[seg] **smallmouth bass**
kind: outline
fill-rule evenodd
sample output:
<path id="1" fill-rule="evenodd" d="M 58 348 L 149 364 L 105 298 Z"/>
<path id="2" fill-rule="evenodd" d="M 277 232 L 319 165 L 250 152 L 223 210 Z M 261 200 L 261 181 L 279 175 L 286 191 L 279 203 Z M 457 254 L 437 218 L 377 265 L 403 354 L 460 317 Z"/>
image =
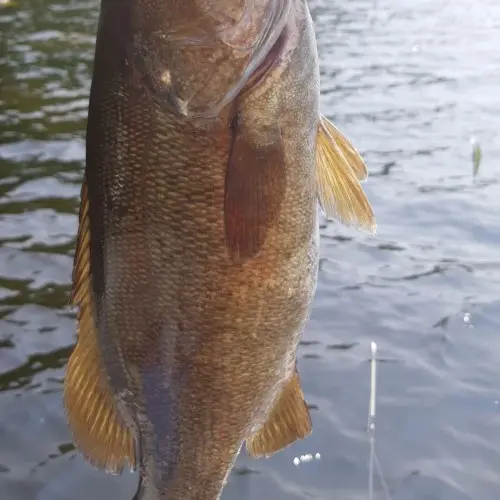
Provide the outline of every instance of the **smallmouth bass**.
<path id="1" fill-rule="evenodd" d="M 67 366 L 64 388 L 64 403 L 74 441 L 87 460 L 99 468 L 119 474 L 125 465 L 141 468 L 137 500 L 217 500 L 243 443 L 252 457 L 267 457 L 311 433 L 312 425 L 298 376 L 296 353 L 316 289 L 319 247 L 318 200 L 326 215 L 348 225 L 375 231 L 375 217 L 361 186 L 368 173 L 362 159 L 347 139 L 320 113 L 318 59 L 312 22 L 306 0 L 102 0 L 88 115 L 86 157 L 73 276 L 72 302 L 78 306 L 78 340 Z"/>

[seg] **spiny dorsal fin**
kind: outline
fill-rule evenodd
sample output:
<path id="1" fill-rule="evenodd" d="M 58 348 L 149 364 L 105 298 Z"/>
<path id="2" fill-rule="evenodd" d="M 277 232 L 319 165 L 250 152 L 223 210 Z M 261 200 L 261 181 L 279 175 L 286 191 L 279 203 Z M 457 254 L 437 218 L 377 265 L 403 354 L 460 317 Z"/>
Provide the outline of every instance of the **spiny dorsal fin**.
<path id="1" fill-rule="evenodd" d="M 246 447 L 249 454 L 253 457 L 267 457 L 279 451 L 298 440 L 307 437 L 312 431 L 312 426 L 309 412 L 300 385 L 300 381 L 296 369 L 292 377 L 285 386 L 275 405 L 263 427 L 246 441 Z"/>
<path id="2" fill-rule="evenodd" d="M 78 330 L 77 342 L 68 362 L 64 383 L 63 398 L 69 425 L 76 445 L 88 461 L 96 467 L 115 473 L 120 473 L 127 462 L 131 468 L 135 469 L 134 441 L 130 432 L 121 421 L 112 396 L 109 391 L 105 374 L 102 368 L 97 336 L 92 311 L 90 280 L 90 230 L 87 186 L 85 178 L 82 187 L 77 243 L 74 261 L 72 301 L 79 309 L 77 314 Z"/>
<path id="3" fill-rule="evenodd" d="M 316 152 L 316 158 L 318 182 L 318 187 L 320 203 L 327 217 L 337 220 L 345 225 L 366 230 L 372 233 L 376 233 L 376 222 L 371 206 L 359 182 L 367 178 L 367 169 L 361 157 L 348 140 L 322 115 L 319 124 Z"/>

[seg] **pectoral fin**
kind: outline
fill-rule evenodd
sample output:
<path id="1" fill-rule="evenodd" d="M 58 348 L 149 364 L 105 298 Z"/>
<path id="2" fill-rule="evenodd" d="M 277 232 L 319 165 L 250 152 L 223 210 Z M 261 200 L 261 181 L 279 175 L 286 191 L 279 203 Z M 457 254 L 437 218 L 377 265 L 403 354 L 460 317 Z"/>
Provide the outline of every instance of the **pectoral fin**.
<path id="1" fill-rule="evenodd" d="M 122 424 L 112 396 L 109 391 L 106 377 L 102 368 L 97 336 L 93 317 L 90 290 L 90 232 L 87 188 L 85 179 L 82 188 L 79 226 L 73 273 L 73 285 L 72 302 L 79 307 L 77 318 L 78 326 L 78 334 L 77 343 L 68 362 L 64 384 L 63 398 L 69 424 L 75 443 L 87 460 L 96 467 L 105 469 L 110 472 L 120 473 L 127 461 L 131 468 L 135 468 L 134 442 L 130 431 Z"/>
<path id="2" fill-rule="evenodd" d="M 286 177 L 285 162 L 281 134 L 279 129 L 269 132 L 265 145 L 258 145 L 237 118 L 233 130 L 233 142 L 228 165 L 225 182 L 225 204 L 224 208 L 226 243 L 229 252 L 233 257 L 246 258 L 255 256 L 263 245 L 268 229 L 277 218 L 285 191 Z"/>
<path id="3" fill-rule="evenodd" d="M 309 412 L 300 385 L 299 377 L 296 370 L 292 377 L 283 390 L 267 420 L 261 429 L 247 440 L 246 447 L 249 454 L 254 457 L 267 457 L 283 449 L 297 440 L 307 437 L 312 431 L 312 426 Z"/>
<path id="4" fill-rule="evenodd" d="M 319 126 L 316 153 L 319 199 L 326 216 L 349 226 L 375 233 L 376 229 L 375 217 L 369 202 L 359 182 L 366 179 L 367 171 L 364 161 L 346 137 L 322 115 Z"/>

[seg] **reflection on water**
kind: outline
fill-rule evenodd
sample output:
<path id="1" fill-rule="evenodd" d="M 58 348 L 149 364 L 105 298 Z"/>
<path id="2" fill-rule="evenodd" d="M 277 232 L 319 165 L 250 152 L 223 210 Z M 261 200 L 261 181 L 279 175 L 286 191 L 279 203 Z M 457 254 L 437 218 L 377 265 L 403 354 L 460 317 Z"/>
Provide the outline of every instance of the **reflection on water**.
<path id="1" fill-rule="evenodd" d="M 346 2 L 315 0 L 310 3 L 316 25 L 322 72 L 323 109 L 360 149 L 369 164 L 371 176 L 366 188 L 378 216 L 379 235 L 372 238 L 326 222 L 322 227 L 322 255 L 319 286 L 313 314 L 299 352 L 299 365 L 314 424 L 313 436 L 267 461 L 253 461 L 241 455 L 223 498 L 258 499 L 365 499 L 367 490 L 368 444 L 365 429 L 368 398 L 368 342 L 377 340 L 382 360 L 379 371 L 378 452 L 393 499 L 488 500 L 500 495 L 500 408 L 499 317 L 500 263 L 498 259 L 500 123 L 500 50 L 500 4 L 494 0 L 481 2 L 421 0 L 417 2 L 385 1 L 353 0 Z M 74 340 L 74 315 L 68 307 L 71 265 L 76 231 L 79 190 L 84 158 L 84 136 L 98 3 L 73 0 L 19 0 L 0 9 L 0 496 L 4 500 L 44 500 L 130 498 L 135 488 L 135 476 L 111 477 L 90 469 L 73 450 L 60 402 L 63 370 Z M 481 143 L 482 163 L 476 182 L 472 182 L 471 137 Z M 292 459 L 300 454 L 321 452 L 321 460 L 295 467 Z"/>

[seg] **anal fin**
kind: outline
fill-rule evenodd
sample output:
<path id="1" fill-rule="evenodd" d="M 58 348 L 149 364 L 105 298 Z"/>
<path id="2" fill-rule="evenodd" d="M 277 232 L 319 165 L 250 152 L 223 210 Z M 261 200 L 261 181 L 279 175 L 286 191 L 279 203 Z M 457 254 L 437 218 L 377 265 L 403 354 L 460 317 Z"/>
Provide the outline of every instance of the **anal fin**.
<path id="1" fill-rule="evenodd" d="M 228 165 L 225 182 L 225 203 L 224 210 L 226 245 L 231 256 L 238 258 L 248 258 L 253 257 L 258 253 L 262 246 L 269 228 L 278 216 L 285 190 L 286 180 L 286 171 L 281 132 L 277 129 L 268 133 L 265 145 L 258 145 L 236 118 L 233 130 L 233 142 Z"/>
<path id="2" fill-rule="evenodd" d="M 279 451 L 298 440 L 307 437 L 312 431 L 312 425 L 308 408 L 303 395 L 298 374 L 295 370 L 293 375 L 284 388 L 269 416 L 263 427 L 246 441 L 246 447 L 249 454 L 253 457 L 267 457 Z"/>
<path id="3" fill-rule="evenodd" d="M 131 468 L 135 469 L 134 441 L 130 432 L 121 421 L 103 369 L 92 311 L 90 277 L 90 231 L 87 186 L 84 179 L 82 188 L 79 227 L 73 272 L 73 285 L 72 302 L 79 307 L 77 318 L 78 326 L 77 343 L 69 359 L 65 374 L 63 398 L 68 422 L 76 445 L 88 461 L 96 467 L 115 473 L 120 473 L 127 462 Z"/>

